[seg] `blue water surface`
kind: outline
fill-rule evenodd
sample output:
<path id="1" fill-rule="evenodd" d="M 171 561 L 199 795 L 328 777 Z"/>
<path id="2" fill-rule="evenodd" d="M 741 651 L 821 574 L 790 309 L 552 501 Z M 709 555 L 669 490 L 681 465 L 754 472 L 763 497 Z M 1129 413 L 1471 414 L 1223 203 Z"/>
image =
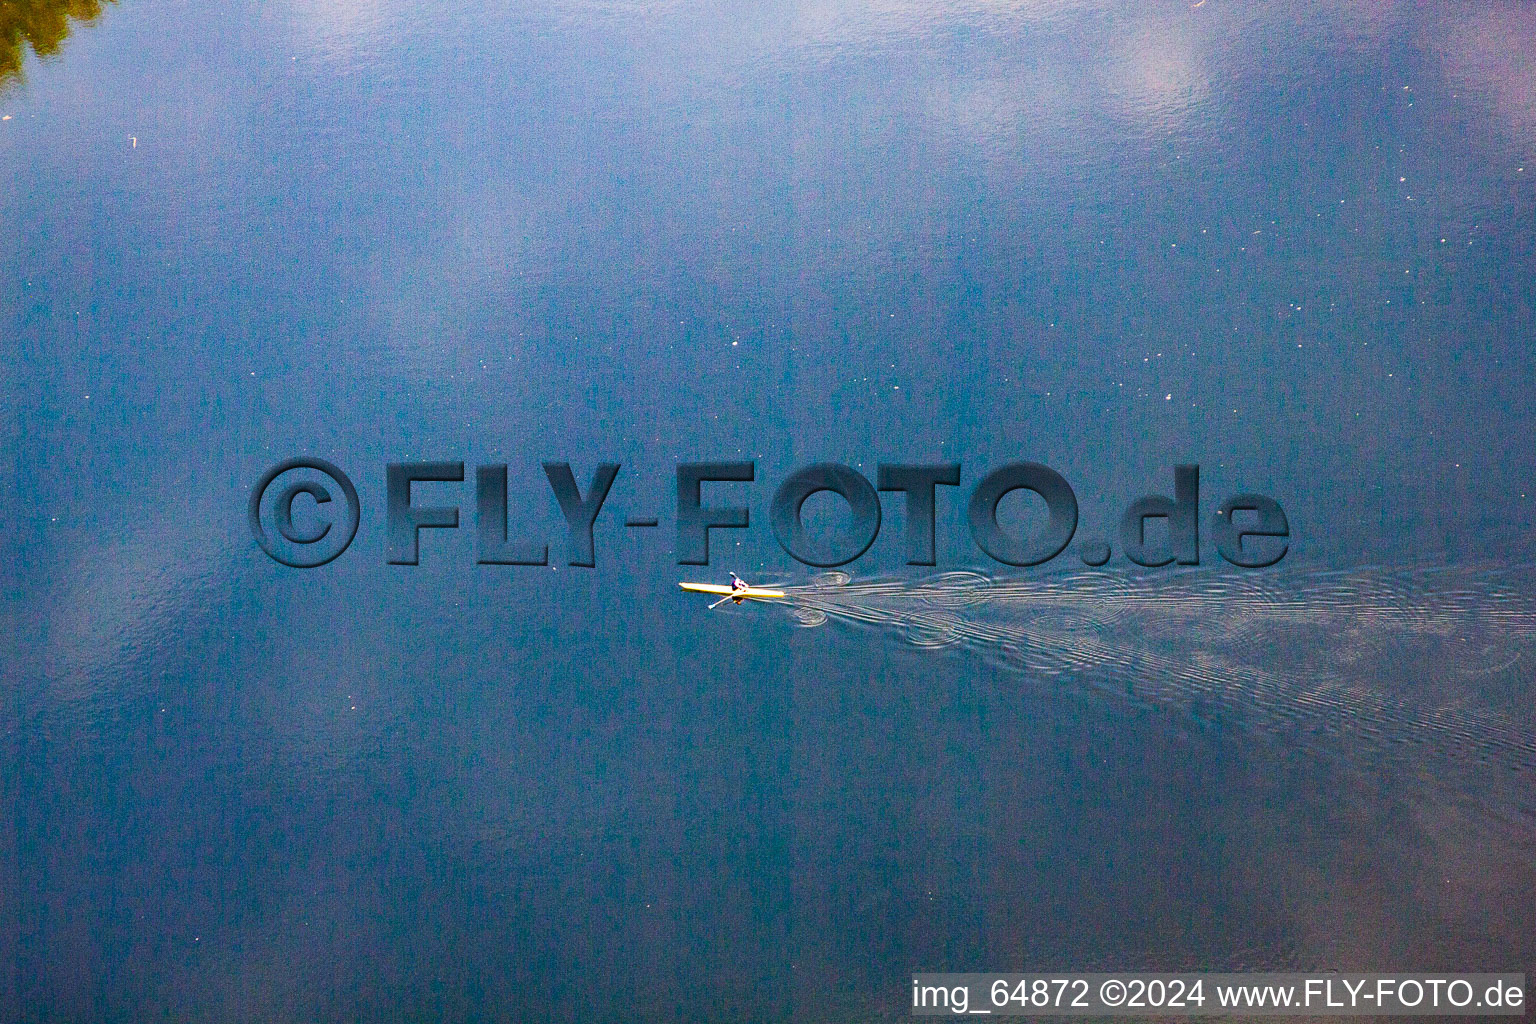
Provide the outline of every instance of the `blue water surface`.
<path id="1" fill-rule="evenodd" d="M 1114 538 L 1128 501 L 1172 488 L 1175 463 L 1200 463 L 1203 510 L 1243 490 L 1273 496 L 1291 521 L 1291 552 L 1268 574 L 1410 566 L 1516 566 L 1499 595 L 1468 591 L 1501 638 L 1527 635 L 1500 611 L 1535 586 L 1536 447 L 1536 9 L 1517 3 L 956 0 L 433 4 L 412 0 L 119 0 L 39 57 L 23 39 L 0 87 L 0 593 L 4 759 L 0 875 L 0 1018 L 22 1020 L 864 1020 L 904 1016 L 912 970 L 1529 969 L 1536 954 L 1536 830 L 1527 764 L 1463 759 L 1242 699 L 1155 701 L 1088 671 L 1047 674 L 965 642 L 937 650 L 879 629 L 805 628 L 774 606 L 704 612 L 678 579 L 811 580 L 768 529 L 773 488 L 805 463 L 961 462 L 963 487 L 939 490 L 937 567 L 1040 577 L 1082 567 L 1073 554 L 1026 571 L 990 563 L 965 529 L 964 496 L 995 465 L 1032 459 L 1072 481 L 1084 537 Z M 296 454 L 331 460 L 358 484 L 362 523 L 351 549 L 319 570 L 278 566 L 250 538 L 248 490 L 267 468 Z M 1339 669 L 1349 692 L 1472 710 L 1514 735 L 1536 735 L 1528 657 L 1513 645 L 1478 674 L 1440 675 L 1356 616 L 1340 642 L 1368 652 Z M 460 506 L 462 529 L 423 532 L 419 566 L 386 563 L 385 464 L 413 460 L 465 461 L 470 481 L 417 485 L 418 501 Z M 714 532 L 710 567 L 677 565 L 675 464 L 754 460 L 755 483 L 705 485 L 709 503 L 750 505 L 751 529 Z M 542 460 L 623 465 L 596 527 L 596 568 L 571 567 Z M 548 567 L 476 565 L 473 466 L 506 462 L 513 530 L 550 540 Z M 1302 705 L 1315 633 L 1285 633 L 1246 654 Z M 902 502 L 888 494 L 884 530 L 851 574 L 908 579 Z M 0 18 L 40 18 L 70 5 L 28 0 Z M 1198 574 L 1234 576 L 1207 543 Z M 836 522 L 825 494 L 806 513 Z"/>

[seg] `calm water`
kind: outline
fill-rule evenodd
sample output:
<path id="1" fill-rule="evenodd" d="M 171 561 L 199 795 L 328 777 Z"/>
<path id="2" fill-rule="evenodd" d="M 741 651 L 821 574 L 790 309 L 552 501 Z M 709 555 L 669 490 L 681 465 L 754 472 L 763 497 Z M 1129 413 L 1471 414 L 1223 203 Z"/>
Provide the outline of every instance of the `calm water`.
<path id="1" fill-rule="evenodd" d="M 1536 956 L 1536 798 L 1532 794 L 1536 475 L 1536 9 L 1520 4 L 860 0 L 817 4 L 242 2 L 120 0 L 82 24 L 90 5 L 24 0 L 0 8 L 0 528 L 1 636 L 0 1018 L 26 1020 L 863 1020 L 902 1016 L 912 969 L 1531 969 Z M 1132 497 L 1171 489 L 1175 462 L 1199 461 L 1205 509 L 1238 490 L 1275 496 L 1291 518 L 1291 554 L 1227 606 L 1213 596 L 1242 574 L 1205 551 L 1201 569 L 1137 572 L 1117 554 L 1094 584 L 1070 552 L 980 607 L 919 596 L 884 619 L 750 606 L 706 615 L 674 583 L 734 570 L 795 587 L 813 582 L 767 528 L 772 488 L 806 462 L 961 461 L 966 487 L 940 490 L 937 570 L 998 573 L 965 531 L 963 494 L 991 467 L 1020 457 L 1052 465 L 1077 489 L 1083 536 L 1109 536 Z M 385 564 L 384 463 L 415 458 L 507 463 L 515 528 L 551 539 L 551 567 L 476 566 L 472 485 L 422 484 L 423 500 L 458 501 L 464 529 L 425 532 L 419 567 Z M 245 525 L 248 490 L 268 467 L 295 454 L 331 459 L 356 480 L 363 510 L 356 542 L 328 567 L 286 570 L 261 554 Z M 674 463 L 689 459 L 755 459 L 758 482 L 707 492 L 751 504 L 752 529 L 714 534 L 710 569 L 676 565 Z M 597 570 L 566 565 L 563 522 L 538 464 L 624 464 L 596 527 Z M 885 530 L 849 573 L 908 585 L 900 502 L 888 495 Z"/>

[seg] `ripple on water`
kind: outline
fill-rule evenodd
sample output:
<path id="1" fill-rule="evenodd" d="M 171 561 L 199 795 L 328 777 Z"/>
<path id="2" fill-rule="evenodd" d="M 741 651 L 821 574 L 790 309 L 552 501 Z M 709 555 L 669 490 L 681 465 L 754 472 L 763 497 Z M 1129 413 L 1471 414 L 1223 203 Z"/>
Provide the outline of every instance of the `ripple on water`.
<path id="1" fill-rule="evenodd" d="M 1092 571 L 1037 578 L 948 571 L 919 580 L 884 578 L 855 580 L 846 572 L 824 572 L 805 587 L 789 588 L 794 620 L 805 627 L 834 621 L 854 627 L 891 629 L 907 643 L 925 649 L 962 645 L 986 661 L 1040 680 L 1068 676 L 1097 691 L 1124 692 L 1139 703 L 1241 712 L 1250 729 L 1288 734 L 1302 725 L 1317 733 L 1354 735 L 1345 757 L 1355 760 L 1390 757 L 1397 750 L 1437 751 L 1441 770 L 1470 750 L 1517 771 L 1536 765 L 1536 739 L 1518 708 L 1530 689 L 1518 676 L 1526 646 L 1536 641 L 1536 596 L 1526 578 L 1536 576 L 1536 567 L 1518 576 L 1465 568 L 1454 573 L 1377 569 L 1249 575 L 1192 572 L 1159 577 Z M 1459 692 L 1446 681 L 1485 674 L 1491 677 L 1481 691 Z"/>
<path id="2" fill-rule="evenodd" d="M 957 618 L 950 615 L 922 613 L 915 613 L 906 617 L 903 622 L 906 640 L 916 646 L 930 648 L 950 646 L 959 642 L 964 636 L 964 624 Z"/>
<path id="3" fill-rule="evenodd" d="M 939 608 L 955 608 L 968 606 L 987 601 L 992 584 L 991 578 L 981 573 L 969 571 L 952 571 L 937 574 L 921 581 L 915 588 L 920 601 L 928 605 Z"/>
<path id="4" fill-rule="evenodd" d="M 819 608 L 802 606 L 794 608 L 791 613 L 796 622 L 800 626 L 809 628 L 822 626 L 829 621 L 829 617 L 825 611 Z"/>

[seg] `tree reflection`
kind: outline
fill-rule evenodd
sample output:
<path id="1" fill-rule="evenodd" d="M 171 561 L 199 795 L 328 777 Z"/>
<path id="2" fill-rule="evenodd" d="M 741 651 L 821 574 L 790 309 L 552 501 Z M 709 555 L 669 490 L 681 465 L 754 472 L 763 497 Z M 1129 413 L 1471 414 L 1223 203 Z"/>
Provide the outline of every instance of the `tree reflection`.
<path id="1" fill-rule="evenodd" d="M 56 53 L 76 22 L 90 22 L 99 17 L 103 9 L 103 0 L 0 0 L 0 88 L 20 78 L 26 46 L 30 45 L 36 56 L 45 57 Z"/>

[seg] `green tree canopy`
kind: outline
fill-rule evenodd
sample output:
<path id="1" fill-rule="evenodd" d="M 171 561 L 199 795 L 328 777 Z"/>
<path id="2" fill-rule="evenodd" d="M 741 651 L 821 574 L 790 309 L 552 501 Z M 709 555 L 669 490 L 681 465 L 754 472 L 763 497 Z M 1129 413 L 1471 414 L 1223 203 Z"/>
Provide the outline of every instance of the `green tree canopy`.
<path id="1" fill-rule="evenodd" d="M 73 28 L 73 22 L 90 22 L 99 17 L 103 8 L 103 0 L 0 0 L 0 87 L 20 77 L 27 44 L 40 58 L 56 53 Z"/>

